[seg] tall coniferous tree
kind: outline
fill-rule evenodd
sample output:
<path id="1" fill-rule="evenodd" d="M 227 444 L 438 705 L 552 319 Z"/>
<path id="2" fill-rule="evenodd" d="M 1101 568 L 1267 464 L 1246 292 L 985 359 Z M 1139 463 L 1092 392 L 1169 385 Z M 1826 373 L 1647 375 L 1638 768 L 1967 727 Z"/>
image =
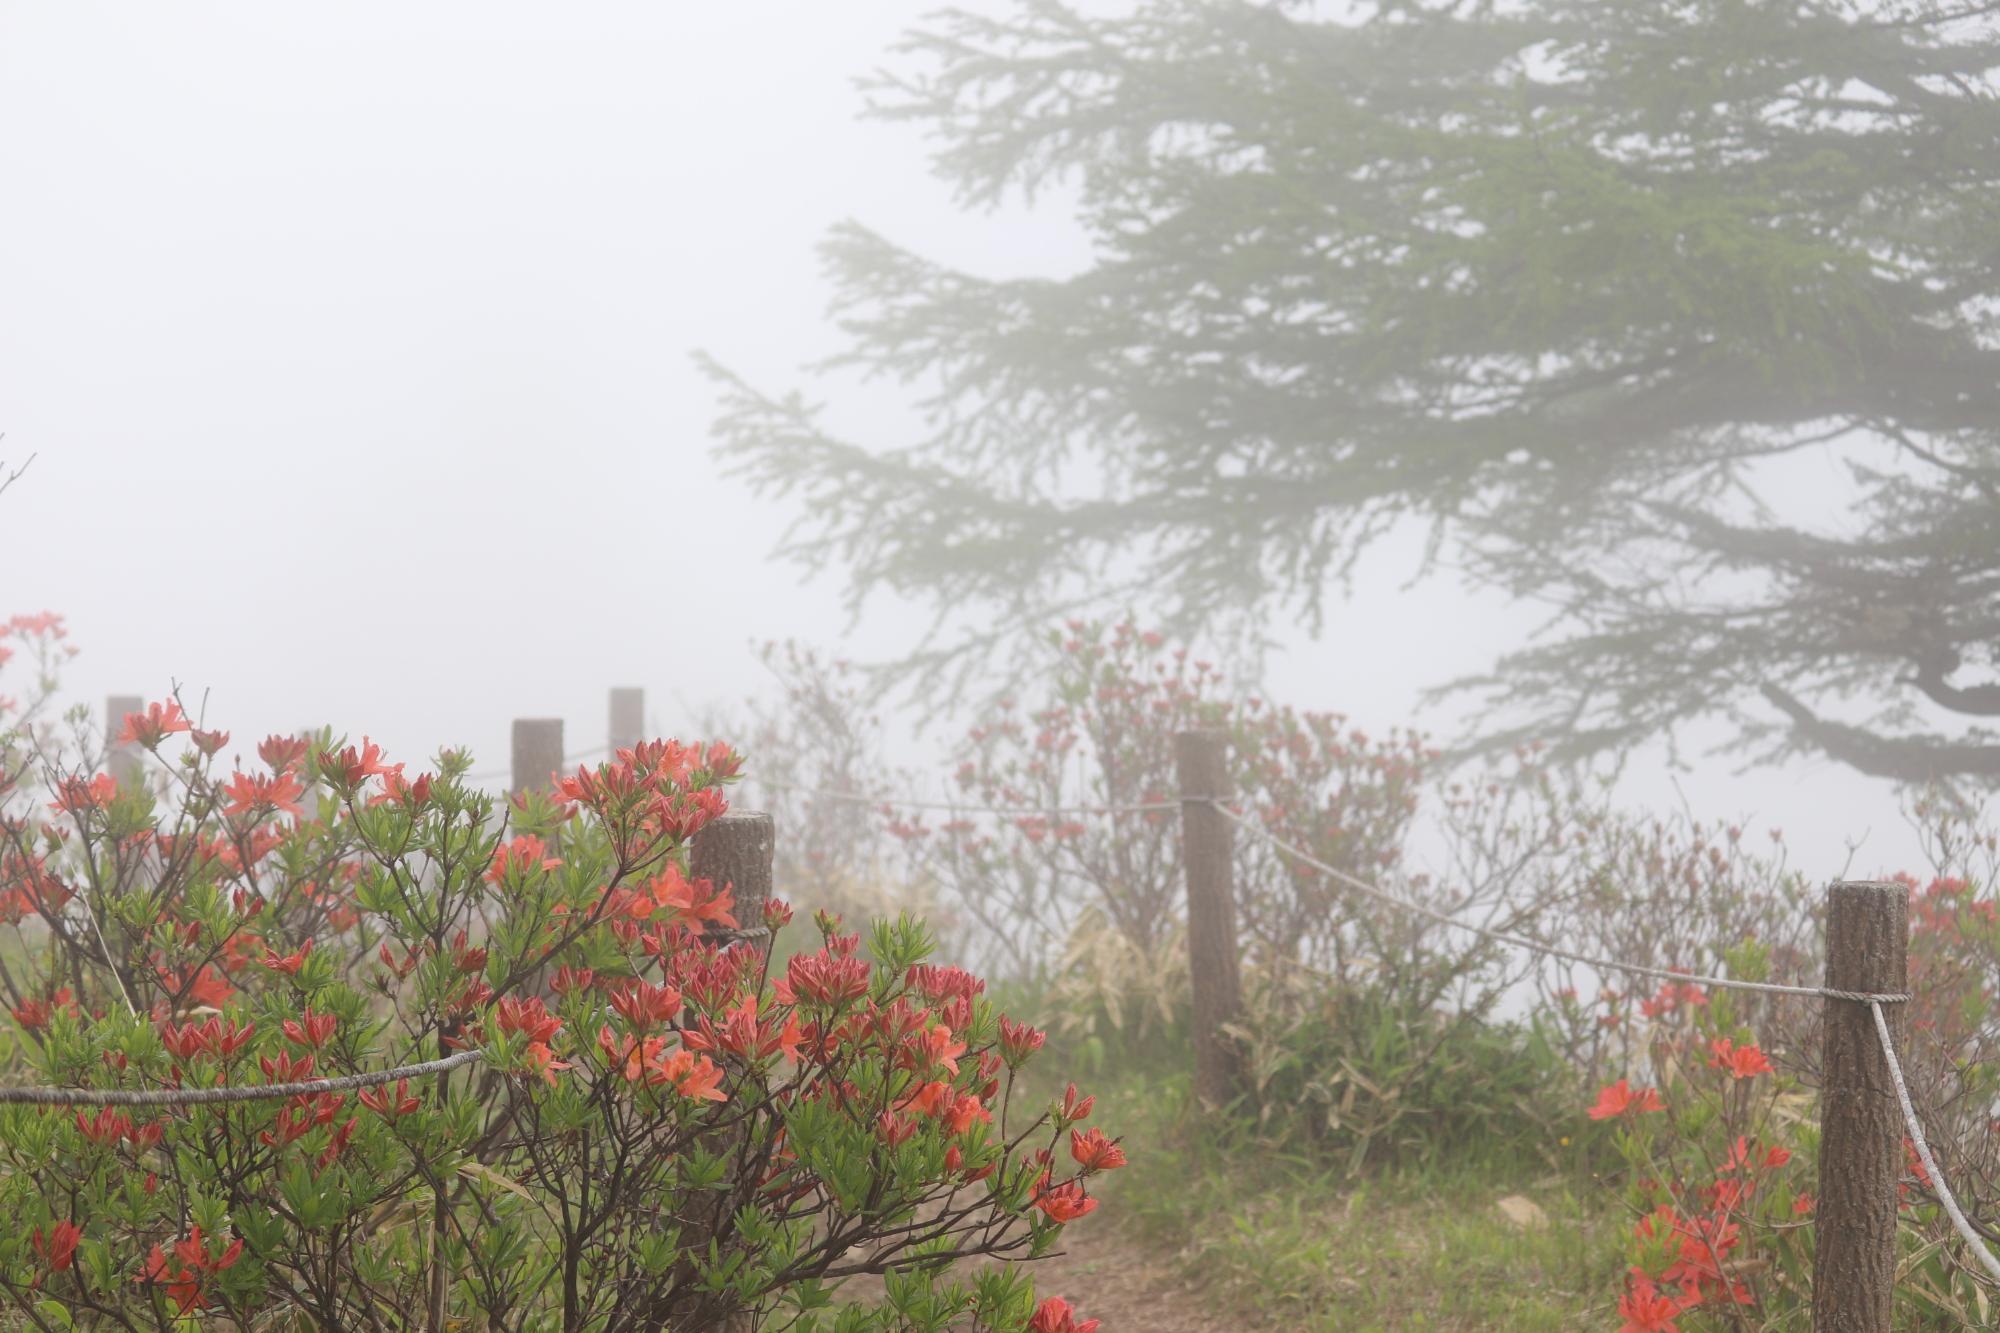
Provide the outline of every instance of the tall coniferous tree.
<path id="1" fill-rule="evenodd" d="M 877 114 L 921 123 L 937 141 L 936 166 L 974 207 L 1070 179 L 1095 262 L 1067 278 L 994 280 L 947 268 L 854 223 L 825 243 L 850 367 L 907 381 L 929 424 L 916 441 L 845 441 L 796 396 L 770 396 L 722 371 L 721 448 L 761 487 L 809 501 L 788 548 L 806 561 L 846 565 L 857 597 L 879 587 L 931 598 L 942 627 L 910 664 L 929 676 L 1063 607 L 1124 604 L 1149 589 L 1181 629 L 1319 611 L 1356 554 L 1394 523 L 1424 521 L 1455 564 L 1549 612 L 1543 631 L 1468 685 L 1490 697 L 1493 740 L 1545 735 L 1576 751 L 1629 744 L 1700 715 L 1725 716 L 1746 745 L 1812 751 L 1895 780 L 2000 780 L 2000 99 L 2000 4 L 1779 0 L 1519 0 L 1515 4 L 1401 2 L 1331 19 L 1308 5 L 1164 0 L 1117 19 L 1036 0 L 997 16 L 950 12 L 910 35 L 897 73 L 874 81 Z"/>

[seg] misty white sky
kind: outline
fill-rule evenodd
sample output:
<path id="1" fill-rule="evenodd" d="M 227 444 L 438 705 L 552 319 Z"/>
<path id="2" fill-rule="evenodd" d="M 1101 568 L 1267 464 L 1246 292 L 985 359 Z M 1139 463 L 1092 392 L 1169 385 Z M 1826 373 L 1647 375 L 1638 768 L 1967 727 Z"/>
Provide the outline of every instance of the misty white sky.
<path id="1" fill-rule="evenodd" d="M 602 743 L 608 685 L 643 684 L 662 728 L 762 684 L 747 644 L 787 635 L 834 646 L 846 628 L 833 579 L 814 586 L 766 557 L 788 515 L 720 476 L 706 433 L 714 398 L 688 361 L 697 346 L 769 387 L 796 383 L 795 366 L 835 349 L 813 246 L 830 223 L 852 216 L 929 254 L 991 273 L 1069 270 L 1086 254 L 1057 200 L 1035 215 L 964 216 L 927 172 L 915 130 L 859 120 L 854 86 L 925 3 L 640 4 L 38 5 L 0 3 L 0 458 L 38 460 L 0 504 L 0 611 L 58 609 L 81 647 L 66 692 L 95 702 L 113 690 L 160 697 L 176 679 L 247 752 L 263 734 L 328 720 L 413 759 L 454 742 L 503 767 L 509 717 L 563 715 L 571 749 Z M 1299 638 L 1271 667 L 1272 696 L 1382 726 L 1407 720 L 1421 687 L 1482 665 L 1532 621 L 1444 585 L 1405 589 L 1413 550 L 1369 561 L 1365 587 L 1317 644 Z M 1821 876 L 1841 870 L 1845 838 L 1871 831 L 1856 872 L 1908 863 L 1912 844 L 1888 789 L 1825 763 L 1736 777 L 1721 765 L 1679 778 L 1696 811 L 1785 826 L 1797 861 Z M 845 434 L 893 439 L 904 418 L 893 393 L 844 390 L 831 407 Z M 882 602 L 843 646 L 860 657 L 910 646 L 921 619 Z M 1634 800 L 1678 801 L 1654 763 L 1636 763 Z"/>

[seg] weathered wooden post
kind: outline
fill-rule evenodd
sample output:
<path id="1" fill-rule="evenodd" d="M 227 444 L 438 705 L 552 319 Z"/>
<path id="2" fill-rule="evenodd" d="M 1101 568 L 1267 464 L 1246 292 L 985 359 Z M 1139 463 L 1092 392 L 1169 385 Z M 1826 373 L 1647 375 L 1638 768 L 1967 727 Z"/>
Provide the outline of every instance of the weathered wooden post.
<path id="1" fill-rule="evenodd" d="M 146 703 L 141 695 L 111 695 L 106 698 L 105 719 L 105 738 L 107 750 L 107 772 L 122 788 L 138 782 L 142 769 L 142 750 L 135 744 L 119 744 L 117 739 L 123 728 L 125 714 L 143 712 Z"/>
<path id="2" fill-rule="evenodd" d="M 735 917 L 746 931 L 762 926 L 764 906 L 772 894 L 775 841 L 772 815 L 758 812 L 732 813 L 723 815 L 698 831 L 692 840 L 690 866 L 692 877 L 710 879 L 718 888 L 732 888 L 735 896 Z M 768 957 L 770 942 L 766 937 L 760 946 Z"/>
<path id="3" fill-rule="evenodd" d="M 690 870 L 693 877 L 708 879 L 718 888 L 728 887 L 734 891 L 736 919 L 744 930 L 756 930 L 762 927 L 764 906 L 772 894 L 775 844 L 773 817 L 766 812 L 727 813 L 696 832 L 691 845 Z M 718 1235 L 737 1209 L 754 1197 L 741 1180 L 730 1190 L 716 1192 L 716 1213 L 710 1218 L 708 1235 Z M 738 1314 L 702 1327 L 713 1327 L 720 1333 L 750 1333 L 750 1317 Z M 728 1131 L 709 1146 L 717 1151 L 737 1149 L 741 1131 Z M 754 936 L 744 942 L 768 959 L 773 941 L 767 936 Z"/>
<path id="4" fill-rule="evenodd" d="M 564 763 L 563 722 L 561 718 L 520 718 L 512 722 L 510 795 L 541 787 L 549 782 L 551 775 L 562 768 Z"/>
<path id="5" fill-rule="evenodd" d="M 1902 1169 L 1904 1128 L 1891 1074 L 1867 1003 L 1825 998 L 1813 1310 L 1814 1333 L 1889 1333 L 1897 1260 L 1898 1181 Z M 1901 884 L 1877 882 L 1836 882 L 1828 889 L 1826 987 L 1858 993 L 1898 993 L 1906 991 L 1908 890 Z M 1900 1048 L 1904 1031 L 1904 1005 L 1884 1005 L 1884 1016 Z"/>
<path id="6" fill-rule="evenodd" d="M 1209 1106 L 1225 1105 L 1241 1091 L 1240 1064 L 1235 1047 L 1220 1029 L 1237 1016 L 1241 1001 L 1238 949 L 1233 902 L 1233 824 L 1212 802 L 1227 801 L 1230 795 L 1226 733 L 1211 728 L 1177 733 L 1176 752 L 1182 807 L 1182 837 L 1187 897 L 1187 939 L 1191 979 L 1196 1093 Z"/>
<path id="7" fill-rule="evenodd" d="M 632 746 L 644 739 L 644 689 L 639 687 L 612 687 L 609 693 L 608 745 L 612 751 Z"/>

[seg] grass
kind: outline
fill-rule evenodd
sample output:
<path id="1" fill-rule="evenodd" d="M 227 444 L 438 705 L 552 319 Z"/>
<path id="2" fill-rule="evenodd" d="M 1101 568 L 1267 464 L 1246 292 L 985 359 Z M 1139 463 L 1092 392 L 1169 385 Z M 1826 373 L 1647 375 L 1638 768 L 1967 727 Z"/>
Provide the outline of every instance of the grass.
<path id="1" fill-rule="evenodd" d="M 1352 1180 L 1327 1164 L 1259 1150 L 1189 1105 L 1184 1080 L 1129 1074 L 1101 1079 L 1099 1123 L 1125 1135 L 1132 1165 L 1103 1181 L 1106 1211 L 1154 1248 L 1174 1254 L 1211 1299 L 1246 1322 L 1300 1330 L 1421 1329 L 1553 1330 L 1602 1325 L 1612 1313 L 1621 1265 L 1620 1224 L 1586 1183 L 1551 1174 L 1546 1163 L 1482 1159 L 1475 1144 L 1438 1166 L 1419 1171 L 1383 1172 Z M 1499 1199 L 1521 1194 L 1543 1209 L 1547 1225 L 1525 1229 L 1499 1212 Z"/>

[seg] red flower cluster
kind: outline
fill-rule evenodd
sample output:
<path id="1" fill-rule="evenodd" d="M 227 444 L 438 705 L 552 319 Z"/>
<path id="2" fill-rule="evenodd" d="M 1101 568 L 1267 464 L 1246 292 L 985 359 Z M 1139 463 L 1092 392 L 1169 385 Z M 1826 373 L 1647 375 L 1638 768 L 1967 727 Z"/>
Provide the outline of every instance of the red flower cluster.
<path id="1" fill-rule="evenodd" d="M 417 1111 L 421 1105 L 420 1099 L 409 1092 L 409 1079 L 398 1079 L 393 1093 L 385 1083 L 360 1091 L 358 1097 L 362 1104 L 386 1119 L 394 1119 Z"/>
<path id="2" fill-rule="evenodd" d="M 190 731 L 191 724 L 183 714 L 177 701 L 169 700 L 162 703 L 151 703 L 141 712 L 124 714 L 122 727 L 116 742 L 121 745 L 138 744 L 147 749 L 155 749 L 168 734 Z"/>
<path id="3" fill-rule="evenodd" d="M 1663 1017 L 1682 1007 L 1692 1008 L 1709 1004 L 1706 992 L 1699 986 L 1690 983 L 1678 984 L 1666 981 L 1652 998 L 1641 1000 L 1640 1007 L 1644 1016 L 1655 1019 Z"/>
<path id="4" fill-rule="evenodd" d="M 1665 1106 L 1654 1088 L 1631 1089 L 1626 1079 L 1622 1078 L 1600 1089 L 1597 1103 L 1587 1113 L 1592 1120 L 1603 1120 L 1633 1114 L 1666 1110 Z"/>
<path id="5" fill-rule="evenodd" d="M 562 800 L 578 803 L 623 831 L 685 840 L 726 811 L 727 803 L 717 785 L 690 785 L 698 772 L 715 784 L 735 777 L 740 772 L 742 760 L 724 743 L 686 745 L 666 739 L 617 750 L 612 762 L 555 778 L 555 792 Z"/>
<path id="6" fill-rule="evenodd" d="M 1074 1309 L 1069 1302 L 1059 1297 L 1050 1297 L 1042 1302 L 1029 1322 L 1030 1333 L 1094 1333 L 1101 1323 L 1097 1318 L 1076 1322 Z"/>
<path id="7" fill-rule="evenodd" d="M 34 1231 L 31 1238 L 31 1248 L 42 1257 L 49 1272 L 61 1272 L 71 1267 L 78 1242 L 82 1234 L 81 1229 L 66 1219 L 55 1223 L 46 1237 L 40 1227 Z"/>
<path id="8" fill-rule="evenodd" d="M 1765 1055 L 1757 1045 L 1751 1044 L 1739 1047 L 1727 1038 L 1715 1038 L 1710 1044 L 1709 1067 L 1726 1070 L 1736 1079 L 1750 1078 L 1758 1074 L 1771 1073 L 1773 1069 Z"/>
<path id="9" fill-rule="evenodd" d="M 401 776 L 402 763 L 391 765 L 384 763 L 381 748 L 364 735 L 361 748 L 349 746 L 338 752 L 321 752 L 318 757 L 319 770 L 343 797 L 353 797 L 369 777 L 386 775 Z M 268 755 L 266 762 L 278 767 Z"/>
<path id="10" fill-rule="evenodd" d="M 1618 1303 L 1618 1312 L 1624 1320 L 1617 1333 L 1679 1333 L 1678 1318 L 1689 1306 L 1679 1294 L 1662 1291 L 1649 1278 L 1638 1276 L 1630 1279 Z"/>
<path id="11" fill-rule="evenodd" d="M 209 1016 L 202 1024 L 189 1023 L 178 1026 L 169 1022 L 161 1024 L 159 1031 L 163 1045 L 177 1060 L 188 1061 L 199 1055 L 207 1055 L 217 1059 L 228 1059 L 248 1044 L 257 1029 L 254 1021 L 240 1025 L 233 1020 L 218 1016 Z"/>
<path id="12" fill-rule="evenodd" d="M 162 1287 L 181 1315 L 208 1306 L 204 1289 L 215 1275 L 231 1267 L 239 1258 L 243 1245 L 241 1237 L 233 1239 L 227 1246 L 212 1253 L 203 1240 L 199 1225 L 192 1228 L 188 1236 L 173 1245 L 171 1261 L 157 1244 L 152 1249 L 146 1265 L 135 1281 Z"/>

